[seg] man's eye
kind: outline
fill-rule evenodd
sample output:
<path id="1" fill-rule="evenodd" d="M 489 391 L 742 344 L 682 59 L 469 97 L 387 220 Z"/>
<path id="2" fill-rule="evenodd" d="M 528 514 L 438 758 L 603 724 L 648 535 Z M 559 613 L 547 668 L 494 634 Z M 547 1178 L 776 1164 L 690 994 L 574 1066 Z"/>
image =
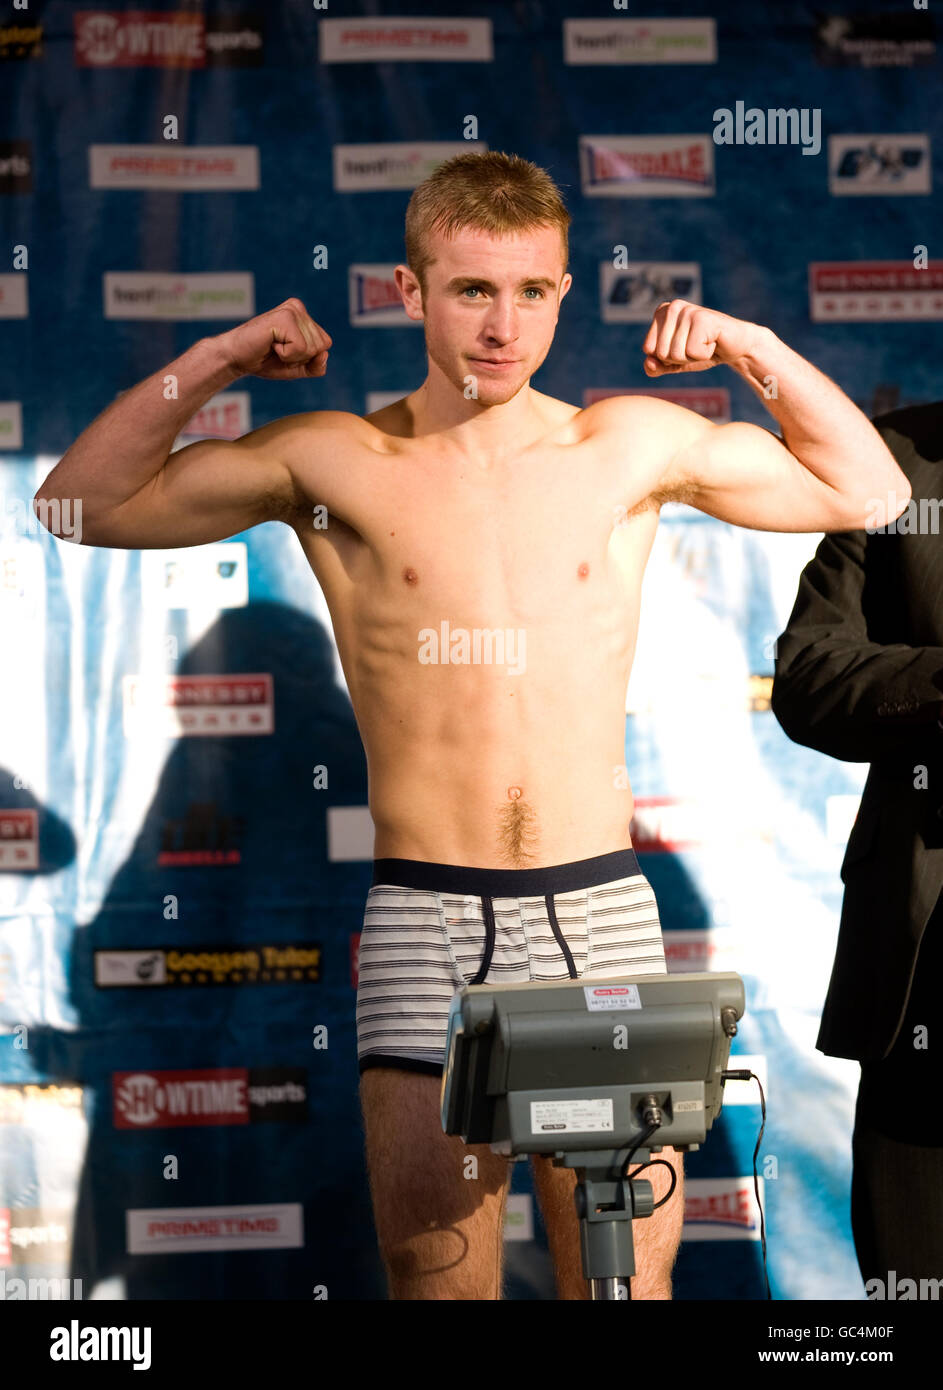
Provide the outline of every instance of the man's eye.
<path id="1" fill-rule="evenodd" d="M 478 287 L 473 286 L 467 287 L 463 290 L 463 294 L 466 294 L 473 290 L 477 292 Z"/>
<path id="2" fill-rule="evenodd" d="M 529 293 L 532 291 L 542 298 L 544 297 L 544 292 L 538 287 L 528 287 L 527 293 Z"/>

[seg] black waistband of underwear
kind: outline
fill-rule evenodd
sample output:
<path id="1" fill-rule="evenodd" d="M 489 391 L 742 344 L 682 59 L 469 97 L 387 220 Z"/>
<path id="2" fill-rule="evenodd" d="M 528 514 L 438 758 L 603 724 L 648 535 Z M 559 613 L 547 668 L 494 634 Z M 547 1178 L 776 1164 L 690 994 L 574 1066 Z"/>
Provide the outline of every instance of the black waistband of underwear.
<path id="1" fill-rule="evenodd" d="M 453 865 L 397 858 L 374 859 L 372 883 L 478 896 L 518 898 L 528 896 L 542 896 L 588 888 L 638 875 L 642 872 L 634 849 L 628 848 L 583 860 L 538 868 L 506 869 Z"/>

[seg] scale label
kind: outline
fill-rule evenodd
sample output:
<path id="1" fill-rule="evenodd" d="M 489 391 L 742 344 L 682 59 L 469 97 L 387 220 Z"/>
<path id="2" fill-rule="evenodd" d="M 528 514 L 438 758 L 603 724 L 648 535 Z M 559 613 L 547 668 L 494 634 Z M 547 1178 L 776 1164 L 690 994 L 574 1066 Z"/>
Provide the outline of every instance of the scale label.
<path id="1" fill-rule="evenodd" d="M 642 1005 L 637 985 L 625 985 L 584 986 L 584 992 L 587 1008 L 592 1011 L 607 1010 L 641 1009 Z"/>
<path id="2" fill-rule="evenodd" d="M 562 1101 L 530 1102 L 532 1134 L 610 1132 L 614 1129 L 613 1102 L 611 1098 L 585 1099 Z"/>

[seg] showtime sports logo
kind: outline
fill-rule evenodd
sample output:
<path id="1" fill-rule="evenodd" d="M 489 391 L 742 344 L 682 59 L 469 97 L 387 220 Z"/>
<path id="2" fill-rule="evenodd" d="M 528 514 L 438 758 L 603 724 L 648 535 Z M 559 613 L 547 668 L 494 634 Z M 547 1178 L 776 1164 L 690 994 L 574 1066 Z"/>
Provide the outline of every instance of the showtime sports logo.
<path id="1" fill-rule="evenodd" d="M 222 1069 L 113 1073 L 113 1104 L 114 1126 L 119 1129 L 144 1129 L 169 1127 L 246 1124 L 261 1121 L 305 1121 L 307 1117 L 307 1079 L 304 1069 Z"/>

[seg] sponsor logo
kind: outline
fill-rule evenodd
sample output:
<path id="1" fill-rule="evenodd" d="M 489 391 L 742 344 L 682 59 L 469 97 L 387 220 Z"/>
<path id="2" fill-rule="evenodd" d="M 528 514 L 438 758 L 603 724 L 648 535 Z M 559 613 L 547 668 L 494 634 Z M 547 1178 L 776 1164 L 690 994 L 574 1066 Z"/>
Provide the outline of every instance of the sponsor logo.
<path id="1" fill-rule="evenodd" d="M 709 135 L 609 136 L 580 136 L 579 147 L 582 190 L 585 196 L 646 197 L 714 196 L 713 140 Z"/>
<path id="2" fill-rule="evenodd" d="M 647 19 L 616 18 L 612 19 L 564 19 L 564 64 L 644 64 L 717 63 L 716 24 L 715 19 Z"/>
<path id="3" fill-rule="evenodd" d="M 648 323 L 660 303 L 678 298 L 701 303 L 701 269 L 697 263 L 632 262 L 616 268 L 611 262 L 603 261 L 600 266 L 601 319 L 608 323 Z"/>
<path id="4" fill-rule="evenodd" d="M 165 144 L 158 145 L 93 145 L 89 147 L 90 187 L 114 189 L 229 190 L 254 190 L 259 188 L 259 152 L 257 146 L 223 146 L 187 147 Z"/>
<path id="5" fill-rule="evenodd" d="M 34 809 L 0 809 L 0 871 L 5 872 L 36 870 L 39 866 L 38 825 L 38 811 Z"/>
<path id="6" fill-rule="evenodd" d="M 205 36 L 206 66 L 237 67 L 261 66 L 264 61 L 265 51 L 263 16 L 252 12 L 214 13 L 205 17 L 206 27 Z"/>
<path id="7" fill-rule="evenodd" d="M 42 556 L 39 551 L 39 546 L 29 545 L 24 541 L 14 541 L 0 547 L 0 605 L 3 609 L 3 616 L 13 619 L 26 613 L 32 614 L 36 606 L 36 597 L 42 588 Z M 22 503 L 23 498 L 8 498 L 7 502 Z M 16 787 L 24 787 L 24 781 L 20 777 Z"/>
<path id="8" fill-rule="evenodd" d="M 630 831 L 632 843 L 637 852 L 673 852 L 682 849 L 699 847 L 714 840 L 718 833 L 716 810 L 701 800 L 660 796 L 636 797 Z M 768 842 L 772 839 L 772 832 L 764 818 L 758 815 L 755 808 L 740 808 L 736 814 L 732 806 L 723 826 L 723 838 L 739 842 L 760 840 Z M 627 709 L 627 713 L 638 713 L 637 709 Z"/>
<path id="9" fill-rule="evenodd" d="M 129 1254 L 182 1253 L 251 1249 L 302 1248 L 303 1210 L 301 1204 L 261 1204 L 231 1207 L 203 1207 L 156 1209 L 131 1209 L 126 1212 L 127 1250 Z"/>
<path id="10" fill-rule="evenodd" d="M 506 1205 L 503 1232 L 503 1240 L 508 1241 L 531 1241 L 535 1239 L 533 1199 L 530 1193 L 519 1194 L 508 1194 Z"/>
<path id="11" fill-rule="evenodd" d="M 71 1238 L 71 1213 L 64 1211 L 47 1211 L 37 1208 L 2 1208 L 0 1212 L 0 1265 L 46 1264 L 51 1265 L 63 1264 L 68 1260 Z"/>
<path id="12" fill-rule="evenodd" d="M 929 139 L 926 134 L 909 135 L 837 135 L 829 137 L 829 191 L 834 196 L 871 196 L 929 194 L 931 190 L 931 163 Z"/>
<path id="13" fill-rule="evenodd" d="M 20 401 L 0 401 L 0 453 L 22 448 L 22 407 Z M 33 524 L 38 526 L 37 518 L 30 508 L 30 514 Z M 7 498 L 5 508 L 9 513 L 11 499 Z M 24 499 L 14 499 L 19 502 Z"/>
<path id="14" fill-rule="evenodd" d="M 322 946 L 315 943 L 293 943 L 281 945 L 270 944 L 229 947 L 155 948 L 147 950 L 103 949 L 94 952 L 95 985 L 100 988 L 144 986 L 264 984 L 275 983 L 309 983 L 321 980 Z"/>
<path id="15" fill-rule="evenodd" d="M 682 1240 L 760 1239 L 760 1216 L 751 1177 L 734 1177 L 718 1179 L 686 1179 L 684 1198 L 684 1221 L 682 1233 Z M 758 1177 L 757 1181 L 762 1203 L 764 1191 L 764 1180 Z"/>
<path id="16" fill-rule="evenodd" d="M 816 55 L 819 63 L 826 66 L 896 67 L 912 67 L 933 64 L 936 54 L 935 27 L 932 15 L 902 12 L 859 16 L 831 15 L 818 21 Z"/>
<path id="17" fill-rule="evenodd" d="M 760 1105 L 760 1092 L 756 1081 L 752 1079 L 746 1080 L 728 1080 L 724 1083 L 723 1096 L 723 1104 L 725 1109 L 730 1106 Z M 767 1057 L 762 1054 L 738 1054 L 730 1053 L 727 1069 L 753 1071 L 758 1078 L 767 1102 L 769 1097 Z M 752 1178 L 750 1178 L 750 1190 L 752 1195 Z"/>
<path id="18" fill-rule="evenodd" d="M 240 845 L 245 829 L 245 817 L 222 814 L 215 803 L 189 803 L 184 816 L 179 819 L 165 819 L 162 824 L 160 849 L 157 861 L 161 867 L 178 866 L 198 866 L 203 867 L 240 864 L 242 857 Z"/>
<path id="19" fill-rule="evenodd" d="M 232 1125 L 262 1122 L 304 1122 L 307 1117 L 307 1076 L 303 1068 L 219 1068 L 202 1070 L 167 1070 L 112 1073 L 113 1123 L 116 1128 L 129 1130 L 216 1125 Z"/>
<path id="20" fill-rule="evenodd" d="M 206 438 L 236 439 L 251 430 L 251 399 L 249 391 L 227 391 L 213 396 L 194 414 L 181 431 L 179 438 L 183 443 Z"/>
<path id="21" fill-rule="evenodd" d="M 73 27 L 75 62 L 77 67 L 153 67 L 198 68 L 205 66 L 204 21 L 201 15 L 141 10 L 121 12 L 82 10 L 73 14 Z"/>
<path id="22" fill-rule="evenodd" d="M 0 274 L 0 318 L 24 318 L 28 316 L 27 295 L 28 276 L 25 272 Z M 12 403 L 4 403 L 6 407 Z"/>
<path id="23" fill-rule="evenodd" d="M 388 392 L 372 391 L 366 392 L 366 400 L 365 413 L 370 414 L 378 411 L 386 406 L 402 399 L 411 392 L 411 388 L 407 387 L 402 390 Z"/>
<path id="24" fill-rule="evenodd" d="M 73 16 L 75 66 L 105 68 L 132 67 L 199 68 L 217 66 L 255 66 L 264 60 L 264 41 L 261 17 L 251 12 L 233 12 L 209 16 L 142 10 L 120 12 L 103 10 L 82 10 Z"/>
<path id="25" fill-rule="evenodd" d="M 192 321 L 208 319 L 244 319 L 254 315 L 254 276 L 250 273 L 217 274 L 208 273 L 106 272 L 103 277 L 104 315 L 105 319 L 151 319 L 177 321 Z"/>
<path id="26" fill-rule="evenodd" d="M 412 189 L 432 174 L 439 165 L 451 157 L 460 153 L 485 151 L 488 147 L 481 141 L 459 141 L 455 142 L 337 145 L 333 146 L 333 165 L 334 187 L 337 191 L 352 192 L 382 189 Z"/>
<path id="27" fill-rule="evenodd" d="M 123 677 L 123 712 L 125 737 L 165 735 L 168 739 L 188 735 L 271 735 L 274 731 L 273 684 L 271 673 L 253 674 L 143 677 L 134 673 Z"/>
<path id="28" fill-rule="evenodd" d="M 657 396 L 696 412 L 719 424 L 727 423 L 730 419 L 730 396 L 728 388 L 712 387 L 708 388 L 686 387 L 644 387 L 640 388 L 586 388 L 583 393 L 583 403 L 585 408 L 598 400 L 617 395 L 628 395 Z"/>
<path id="29" fill-rule="evenodd" d="M 28 25 L 13 23 L 0 24 L 0 60 L 19 60 L 43 57 L 42 43 L 43 31 L 42 25 Z"/>
<path id="30" fill-rule="evenodd" d="M 23 140 L 0 140 L 0 195 L 28 193 L 33 191 L 33 182 L 32 171 L 33 167 L 31 142 Z"/>
<path id="31" fill-rule="evenodd" d="M 486 19 L 465 19 L 388 17 L 381 20 L 370 18 L 332 19 L 322 17 L 318 22 L 320 63 L 435 60 L 493 62 L 492 23 Z"/>
<path id="32" fill-rule="evenodd" d="M 247 548 L 245 542 L 233 541 L 175 550 L 150 550 L 142 553 L 141 574 L 142 597 L 145 605 L 172 610 L 200 610 L 245 607 L 248 602 L 248 579 Z M 175 648 L 169 655 L 178 655 Z M 226 702 L 227 693 L 220 698 Z"/>
<path id="33" fill-rule="evenodd" d="M 395 264 L 352 264 L 348 271 L 349 311 L 352 326 L 422 326 L 407 316 L 393 274 Z"/>
<path id="34" fill-rule="evenodd" d="M 25 1084 L 0 1086 L 0 1124 L 34 1124 L 46 1122 L 51 1108 L 59 1108 L 71 1114 L 82 1114 L 82 1087 L 76 1086 L 43 1085 L 31 1083 Z"/>
<path id="35" fill-rule="evenodd" d="M 929 261 L 925 269 L 918 269 L 909 261 L 877 261 L 814 263 L 809 264 L 810 317 L 814 321 L 938 321 L 943 319 L 943 260 Z"/>

